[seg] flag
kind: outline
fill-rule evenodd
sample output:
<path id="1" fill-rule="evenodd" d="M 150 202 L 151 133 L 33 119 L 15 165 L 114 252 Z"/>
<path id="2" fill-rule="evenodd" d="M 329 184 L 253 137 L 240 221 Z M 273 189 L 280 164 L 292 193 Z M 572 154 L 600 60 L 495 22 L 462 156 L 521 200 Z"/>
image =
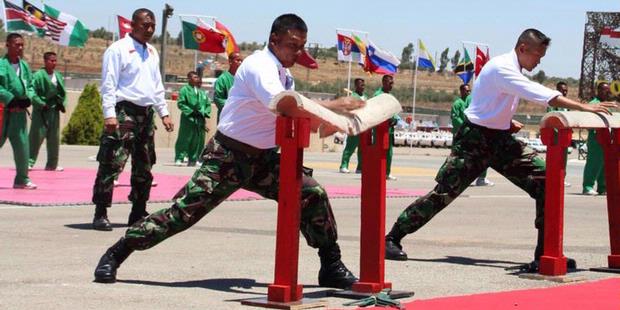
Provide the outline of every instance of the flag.
<path id="1" fill-rule="evenodd" d="M 418 44 L 419 48 L 418 55 L 417 68 L 426 68 L 430 70 L 431 71 L 435 71 L 436 67 L 433 59 L 430 53 L 427 51 L 425 46 L 421 40 L 418 40 Z"/>
<path id="2" fill-rule="evenodd" d="M 467 49 L 464 48 L 464 54 L 463 58 L 457 65 L 454 70 L 455 74 L 457 74 L 462 80 L 464 84 L 468 84 L 468 83 L 471 79 L 473 76 L 474 71 L 474 67 L 473 63 L 472 63 L 469 55 Z"/>
<path id="3" fill-rule="evenodd" d="M 44 36 L 47 29 L 45 21 L 45 13 L 41 10 L 27 1 L 23 0 L 22 5 L 23 9 L 29 13 L 31 18 L 31 24 L 35 27 L 36 31 L 40 37 Z"/>
<path id="4" fill-rule="evenodd" d="M 123 38 L 132 31 L 131 20 L 119 15 L 117 15 L 118 24 L 119 30 L 119 39 Z"/>
<path id="5" fill-rule="evenodd" d="M 22 31 L 37 32 L 37 28 L 44 28 L 46 23 L 42 23 L 25 10 L 18 6 L 10 2 L 5 0 L 4 2 L 6 21 L 6 26 L 7 32 Z"/>
<path id="6" fill-rule="evenodd" d="M 369 41 L 367 47 L 367 58 L 365 70 L 369 72 L 381 74 L 395 74 L 400 63 L 397 57 L 387 51 L 381 49 L 373 43 L 374 42 Z"/>
<path id="7" fill-rule="evenodd" d="M 60 11 L 50 6 L 44 5 L 46 17 L 45 19 L 48 30 L 46 34 L 46 37 L 60 45 L 65 46 L 72 46 L 83 47 L 88 38 L 88 30 L 81 21 L 79 21 L 76 17 Z"/>
<path id="8" fill-rule="evenodd" d="M 361 49 L 360 48 L 351 37 L 347 36 L 337 33 L 337 39 L 338 61 L 346 61 L 355 62 L 359 63 L 363 65 L 364 63 L 362 57 Z"/>
<path id="9" fill-rule="evenodd" d="M 365 42 L 360 38 L 354 34 L 352 34 L 353 40 L 354 38 L 355 43 L 360 51 L 360 58 L 358 62 L 363 68 L 365 68 L 369 65 L 367 58 L 367 46 Z"/>
<path id="10" fill-rule="evenodd" d="M 301 54 L 296 60 L 296 63 L 304 67 L 311 69 L 318 69 L 318 63 L 306 49 L 304 49 Z"/>
<path id="11" fill-rule="evenodd" d="M 192 49 L 199 50 L 204 52 L 219 53 L 225 52 L 224 41 L 226 36 L 203 22 L 200 26 L 182 20 L 184 47 L 187 49 Z"/>
<path id="12" fill-rule="evenodd" d="M 215 28 L 221 33 L 225 35 L 226 37 L 226 45 L 225 49 L 226 55 L 230 55 L 232 53 L 239 53 L 240 50 L 236 43 L 236 41 L 232 34 L 228 29 L 228 28 L 216 20 L 215 23 Z"/>
<path id="13" fill-rule="evenodd" d="M 482 68 L 489 60 L 489 55 L 488 46 L 487 48 L 486 55 L 477 45 L 476 47 L 476 51 L 475 72 L 475 76 L 479 75 Z"/>
<path id="14" fill-rule="evenodd" d="M 600 32 L 600 39 L 601 45 L 605 48 L 611 51 L 616 56 L 620 57 L 620 28 L 613 29 L 610 27 L 603 27 Z"/>

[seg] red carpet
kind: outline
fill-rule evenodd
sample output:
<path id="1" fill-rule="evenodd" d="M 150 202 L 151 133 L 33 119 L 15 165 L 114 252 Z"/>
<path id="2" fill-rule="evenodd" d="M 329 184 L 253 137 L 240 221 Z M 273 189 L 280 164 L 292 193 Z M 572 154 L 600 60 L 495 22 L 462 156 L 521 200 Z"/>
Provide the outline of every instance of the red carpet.
<path id="1" fill-rule="evenodd" d="M 91 204 L 92 192 L 96 171 L 92 169 L 67 168 L 62 172 L 54 172 L 37 169 L 30 171 L 29 176 L 39 187 L 35 190 L 16 190 L 12 188 L 15 169 L 3 167 L 0 171 L 0 203 L 35 206 L 56 205 L 68 205 Z M 168 202 L 189 179 L 189 176 L 184 176 L 161 174 L 154 174 L 154 179 L 159 185 L 151 189 L 150 202 Z M 326 189 L 330 198 L 355 198 L 360 196 L 360 186 L 333 186 L 325 185 Z M 129 202 L 127 197 L 130 191 L 130 173 L 122 173 L 119 179 L 120 185 L 114 189 L 113 203 L 119 203 Z M 387 189 L 387 197 L 413 197 L 425 194 L 426 190 Z M 263 198 L 255 193 L 242 190 L 238 190 L 227 200 L 254 200 Z"/>
<path id="2" fill-rule="evenodd" d="M 417 300 L 403 304 L 407 309 L 416 310 L 432 310 L 455 309 L 464 310 L 497 309 L 550 310 L 558 309 L 567 310 L 571 309 L 585 310 L 620 309 L 620 278 L 609 279 L 570 285 L 563 285 L 550 288 L 531 289 L 502 292 L 440 298 L 424 300 Z M 372 308 L 358 308 L 361 309 L 389 309 L 387 308 L 374 307 Z"/>

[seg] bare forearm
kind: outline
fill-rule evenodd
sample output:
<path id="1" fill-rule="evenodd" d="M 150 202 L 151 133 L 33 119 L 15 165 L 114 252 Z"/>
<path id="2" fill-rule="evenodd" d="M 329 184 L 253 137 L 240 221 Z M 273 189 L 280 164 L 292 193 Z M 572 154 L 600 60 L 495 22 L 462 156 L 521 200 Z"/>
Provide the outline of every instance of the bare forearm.
<path id="1" fill-rule="evenodd" d="M 579 111 L 583 111 L 586 104 L 575 101 L 563 96 L 558 96 L 548 102 L 550 106 L 555 107 L 567 108 L 571 110 Z"/>

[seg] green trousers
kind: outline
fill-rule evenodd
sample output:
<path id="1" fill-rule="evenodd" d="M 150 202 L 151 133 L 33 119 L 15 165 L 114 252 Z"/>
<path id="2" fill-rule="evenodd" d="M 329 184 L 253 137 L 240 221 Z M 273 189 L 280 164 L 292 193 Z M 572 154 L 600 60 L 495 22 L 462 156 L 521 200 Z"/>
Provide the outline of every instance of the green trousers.
<path id="1" fill-rule="evenodd" d="M 178 135 L 175 145 L 175 161 L 182 161 L 187 156 L 189 162 L 195 162 L 198 160 L 201 153 L 204 148 L 205 142 L 205 123 L 196 123 L 185 116 L 180 116 L 180 123 Z"/>
<path id="2" fill-rule="evenodd" d="M 601 146 L 596 139 L 594 132 L 591 132 L 588 136 L 586 143 L 588 152 L 587 153 L 586 162 L 583 175 L 583 192 L 595 190 L 594 189 L 595 182 L 597 185 L 597 193 L 606 193 L 606 185 L 604 169 L 604 154 Z"/>
<path id="3" fill-rule="evenodd" d="M 36 162 L 40 148 L 44 139 L 46 140 L 47 158 L 46 169 L 54 169 L 58 166 L 59 154 L 60 135 L 59 126 L 60 112 L 55 109 L 51 109 L 45 110 L 37 108 L 32 111 L 32 121 L 29 134 L 30 149 L 29 164 L 30 168 L 34 166 Z"/>
<path id="4" fill-rule="evenodd" d="M 6 128 L 7 134 L 5 138 L 0 141 L 0 147 L 3 146 L 7 138 L 10 142 L 13 152 L 16 169 L 16 175 L 14 181 L 14 185 L 21 185 L 26 184 L 31 181 L 28 176 L 28 165 L 29 147 L 27 129 L 27 114 L 25 110 L 21 111 L 15 112 L 8 112 L 5 116 L 8 123 Z"/>

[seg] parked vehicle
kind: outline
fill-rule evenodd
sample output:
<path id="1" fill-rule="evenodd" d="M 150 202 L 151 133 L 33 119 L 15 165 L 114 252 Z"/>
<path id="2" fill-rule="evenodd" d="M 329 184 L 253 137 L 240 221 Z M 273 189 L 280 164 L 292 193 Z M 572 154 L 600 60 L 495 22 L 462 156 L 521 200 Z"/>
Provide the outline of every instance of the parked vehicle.
<path id="1" fill-rule="evenodd" d="M 422 132 L 419 136 L 420 136 L 419 142 L 419 146 L 424 147 L 431 147 L 432 145 L 432 137 L 431 133 L 426 132 Z"/>
<path id="2" fill-rule="evenodd" d="M 546 145 L 543 144 L 540 139 L 529 139 L 528 144 L 528 146 L 535 150 L 536 151 L 541 153 L 545 153 L 547 150 L 547 149 Z"/>
<path id="3" fill-rule="evenodd" d="M 434 147 L 438 148 L 442 148 L 446 146 L 446 140 L 445 136 L 443 132 L 433 132 L 431 135 L 431 145 Z"/>
<path id="4" fill-rule="evenodd" d="M 420 133 L 416 131 L 412 132 L 407 132 L 405 135 L 405 145 L 407 146 L 411 146 L 415 147 L 419 146 L 420 138 Z"/>
<path id="5" fill-rule="evenodd" d="M 406 145 L 406 141 L 405 143 L 407 132 L 401 131 L 395 131 L 394 134 L 394 145 L 397 146 L 401 146 Z"/>

